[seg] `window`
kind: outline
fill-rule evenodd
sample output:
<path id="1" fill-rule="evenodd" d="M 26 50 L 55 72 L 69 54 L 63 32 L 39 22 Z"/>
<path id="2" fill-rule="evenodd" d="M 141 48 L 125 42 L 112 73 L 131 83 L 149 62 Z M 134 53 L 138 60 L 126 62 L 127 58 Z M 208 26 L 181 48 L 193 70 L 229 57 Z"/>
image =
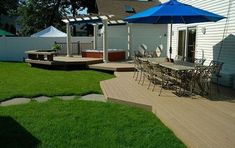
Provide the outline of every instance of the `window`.
<path id="1" fill-rule="evenodd" d="M 128 5 L 126 5 L 124 6 L 125 12 L 130 13 L 135 13 L 135 9 L 132 7 Z"/>

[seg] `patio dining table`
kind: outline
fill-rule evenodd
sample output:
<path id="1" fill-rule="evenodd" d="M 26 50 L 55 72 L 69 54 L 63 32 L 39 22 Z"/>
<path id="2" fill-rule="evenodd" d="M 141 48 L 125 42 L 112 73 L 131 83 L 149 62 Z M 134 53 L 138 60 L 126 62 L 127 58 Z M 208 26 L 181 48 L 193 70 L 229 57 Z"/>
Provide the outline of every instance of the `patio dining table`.
<path id="1" fill-rule="evenodd" d="M 182 71 L 186 71 L 195 69 L 195 66 L 197 65 L 193 64 L 178 64 L 167 62 L 161 62 L 163 63 L 158 63 L 160 66 L 170 69 L 174 71 L 178 71 L 176 72 Z"/>
<path id="2" fill-rule="evenodd" d="M 158 65 L 167 69 L 170 71 L 170 75 L 181 81 L 181 85 L 182 84 L 184 83 L 185 87 L 186 85 L 189 86 L 184 88 L 186 89 L 190 88 L 189 89 L 190 94 L 192 94 L 193 88 L 193 84 L 191 84 L 195 82 L 200 85 L 200 80 L 195 77 L 194 76 L 193 72 L 195 72 L 196 68 L 204 68 L 207 66 L 200 65 L 193 63 L 186 62 L 182 61 L 175 61 L 174 63 L 170 62 L 166 62 L 165 59 L 166 58 L 143 58 L 140 60 L 144 61 L 148 61 L 152 64 L 158 64 Z M 203 91 L 203 87 L 199 87 L 199 90 L 200 88 L 202 92 Z M 187 83 L 189 84 L 186 84 Z"/>
<path id="3" fill-rule="evenodd" d="M 195 66 L 199 66 L 198 64 L 190 63 L 189 62 L 175 61 L 175 63 L 170 62 L 166 62 L 165 59 L 166 58 L 139 58 L 143 61 L 148 61 L 153 64 L 158 64 L 163 67 L 176 71 L 186 71 L 195 69 Z"/>

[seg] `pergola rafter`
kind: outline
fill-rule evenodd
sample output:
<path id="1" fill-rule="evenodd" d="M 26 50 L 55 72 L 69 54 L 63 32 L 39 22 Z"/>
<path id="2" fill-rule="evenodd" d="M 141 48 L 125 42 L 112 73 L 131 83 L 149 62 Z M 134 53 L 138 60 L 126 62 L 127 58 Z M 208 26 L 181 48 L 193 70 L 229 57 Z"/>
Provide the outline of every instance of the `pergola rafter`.
<path id="1" fill-rule="evenodd" d="M 74 16 L 76 17 L 70 16 L 68 16 L 62 19 L 63 22 L 67 24 L 67 23 L 71 24 L 82 23 L 103 23 L 104 20 L 107 20 L 107 24 L 110 25 L 119 25 L 126 24 L 126 22 L 121 19 L 117 18 L 113 15 L 82 15 L 78 16 Z"/>

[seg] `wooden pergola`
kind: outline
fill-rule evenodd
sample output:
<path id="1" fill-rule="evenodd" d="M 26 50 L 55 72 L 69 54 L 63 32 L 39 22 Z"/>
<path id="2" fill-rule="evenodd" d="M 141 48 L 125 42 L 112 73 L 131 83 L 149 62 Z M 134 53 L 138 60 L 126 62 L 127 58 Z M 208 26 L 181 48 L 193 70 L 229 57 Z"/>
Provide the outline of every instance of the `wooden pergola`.
<path id="1" fill-rule="evenodd" d="M 94 49 L 97 49 L 97 37 L 98 25 L 103 24 L 104 31 L 103 32 L 103 60 L 104 62 L 108 62 L 108 53 L 107 30 L 107 26 L 110 25 L 123 25 L 127 24 L 126 22 L 121 19 L 118 19 L 113 16 L 115 15 L 80 15 L 82 16 L 71 17 L 67 17 L 61 20 L 65 23 L 66 23 L 67 37 L 67 56 L 71 56 L 71 34 L 70 25 L 81 23 L 89 23 L 93 25 L 94 27 L 94 40 L 93 45 L 94 43 Z M 130 57 L 131 41 L 131 25 L 128 25 L 128 51 Z"/>

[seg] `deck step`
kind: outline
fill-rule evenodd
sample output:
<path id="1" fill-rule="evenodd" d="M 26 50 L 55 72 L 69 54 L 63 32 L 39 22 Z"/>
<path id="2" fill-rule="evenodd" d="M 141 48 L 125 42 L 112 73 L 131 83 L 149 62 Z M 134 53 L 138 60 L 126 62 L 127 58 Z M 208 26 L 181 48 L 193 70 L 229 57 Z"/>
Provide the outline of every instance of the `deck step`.
<path id="1" fill-rule="evenodd" d="M 89 68 L 92 69 L 101 70 L 112 71 L 125 72 L 130 71 L 134 71 L 134 65 L 129 63 L 123 63 L 125 62 L 121 63 L 112 62 L 108 63 L 104 63 L 94 64 L 89 65 Z"/>

